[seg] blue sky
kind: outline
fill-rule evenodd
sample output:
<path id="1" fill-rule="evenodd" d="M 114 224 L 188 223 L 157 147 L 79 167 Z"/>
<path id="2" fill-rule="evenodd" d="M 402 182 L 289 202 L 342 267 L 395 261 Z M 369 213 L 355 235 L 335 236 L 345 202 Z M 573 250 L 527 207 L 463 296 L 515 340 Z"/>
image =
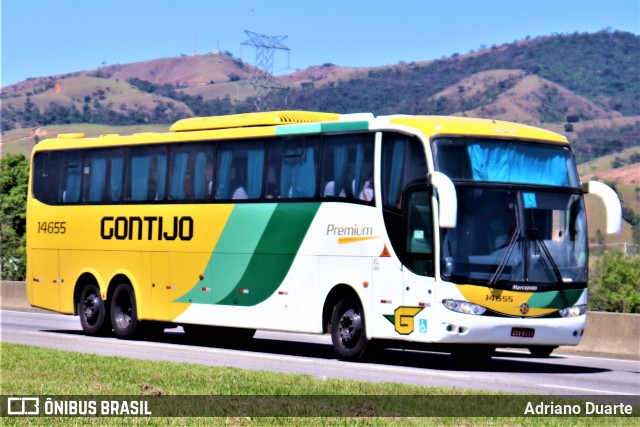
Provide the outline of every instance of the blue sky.
<path id="1" fill-rule="evenodd" d="M 608 28 L 640 34 L 640 0 L 232 0 L 1 0 L 2 58 L 0 80 L 3 87 L 29 78 L 96 69 L 103 65 L 123 64 L 159 58 L 210 52 L 217 49 L 230 52 L 248 62 L 255 63 L 255 48 L 240 44 L 248 39 L 244 30 L 275 36 L 286 35 L 284 42 L 291 52 L 275 51 L 274 70 L 279 74 L 329 62 L 346 66 L 373 66 L 434 59 L 532 37 L 557 33 L 595 32 Z"/>

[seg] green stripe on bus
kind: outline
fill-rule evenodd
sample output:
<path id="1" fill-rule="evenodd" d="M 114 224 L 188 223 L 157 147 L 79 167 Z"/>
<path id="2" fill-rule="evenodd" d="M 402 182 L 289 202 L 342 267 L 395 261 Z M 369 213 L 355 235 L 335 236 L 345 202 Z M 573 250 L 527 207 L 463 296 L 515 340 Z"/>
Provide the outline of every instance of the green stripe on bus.
<path id="1" fill-rule="evenodd" d="M 534 293 L 528 301 L 527 301 L 530 307 L 541 308 L 550 308 L 561 309 L 575 305 L 585 290 L 583 289 L 570 289 L 568 290 Z M 565 299 L 566 297 L 567 304 L 564 303 L 561 293 L 563 293 Z"/>
<path id="2" fill-rule="evenodd" d="M 287 275 L 310 226 L 319 208 L 320 203 L 280 203 L 276 208 L 255 251 L 243 276 L 233 291 L 218 303 L 224 305 L 252 306 L 261 303 L 274 294 Z"/>
<path id="3" fill-rule="evenodd" d="M 330 132 L 362 131 L 369 129 L 369 121 L 355 121 L 351 122 L 347 121 L 348 122 L 341 122 L 317 123 L 276 126 L 276 135 L 283 135 L 306 134 Z"/>
<path id="4" fill-rule="evenodd" d="M 195 284 L 191 290 L 177 300 L 177 302 L 212 304 L 221 300 L 232 292 L 243 276 L 249 264 L 259 242 L 278 204 L 271 203 L 269 204 L 236 204 L 233 209 L 211 257 L 206 267 L 203 280 Z"/>
<path id="5" fill-rule="evenodd" d="M 309 124 L 287 125 L 275 127 L 276 135 L 289 135 L 296 134 L 319 133 L 321 130 L 321 126 L 317 123 L 313 123 Z"/>
<path id="6" fill-rule="evenodd" d="M 369 121 L 356 121 L 350 122 L 346 122 L 339 122 L 323 123 L 321 126 L 323 132 L 334 132 L 357 131 L 369 130 Z"/>

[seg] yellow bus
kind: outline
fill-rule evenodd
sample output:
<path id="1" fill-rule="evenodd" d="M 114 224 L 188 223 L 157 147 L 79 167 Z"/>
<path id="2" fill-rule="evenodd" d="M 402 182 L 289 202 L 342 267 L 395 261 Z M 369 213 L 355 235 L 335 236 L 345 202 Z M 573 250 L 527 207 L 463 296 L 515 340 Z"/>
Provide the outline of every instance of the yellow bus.
<path id="1" fill-rule="evenodd" d="M 438 348 L 462 357 L 490 357 L 495 347 L 523 347 L 542 357 L 560 345 L 578 345 L 585 328 L 587 296 L 587 229 L 583 195 L 587 190 L 603 196 L 608 212 L 608 232 L 620 230 L 620 203 L 612 189 L 595 181 L 581 186 L 569 143 L 563 136 L 541 129 L 508 122 L 457 117 L 319 113 L 302 111 L 278 111 L 214 117 L 190 118 L 176 122 L 167 132 L 85 138 L 83 134 L 66 134 L 40 142 L 33 151 L 27 211 L 27 293 L 31 305 L 79 317 L 84 333 L 129 338 L 181 325 L 187 333 L 222 340 L 252 337 L 256 329 L 330 335 L 337 355 L 348 360 L 362 357 L 372 341 L 386 345 Z"/>

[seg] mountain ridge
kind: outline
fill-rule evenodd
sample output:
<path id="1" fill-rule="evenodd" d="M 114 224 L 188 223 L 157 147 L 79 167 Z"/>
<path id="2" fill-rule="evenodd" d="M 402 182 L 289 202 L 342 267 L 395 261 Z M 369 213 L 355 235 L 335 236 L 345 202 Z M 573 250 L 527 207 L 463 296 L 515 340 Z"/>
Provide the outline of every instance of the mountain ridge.
<path id="1" fill-rule="evenodd" d="M 570 135 L 580 161 L 638 145 L 640 138 L 640 82 L 636 65 L 640 62 L 640 37 L 630 33 L 610 31 L 594 33 L 545 36 L 482 49 L 465 55 L 454 54 L 447 58 L 373 67 L 345 67 L 327 63 L 273 78 L 274 85 L 283 88 L 271 91 L 266 97 L 271 109 L 302 109 L 345 113 L 366 111 L 376 114 L 433 114 L 471 116 L 509 120 L 546 128 Z M 257 97 L 266 95 L 251 84 L 251 79 L 259 70 L 228 53 L 215 51 L 207 54 L 184 56 L 105 66 L 98 69 L 30 79 L 2 89 L 2 131 L 56 124 L 87 123 L 115 125 L 167 124 L 184 117 L 250 112 L 255 108 Z"/>

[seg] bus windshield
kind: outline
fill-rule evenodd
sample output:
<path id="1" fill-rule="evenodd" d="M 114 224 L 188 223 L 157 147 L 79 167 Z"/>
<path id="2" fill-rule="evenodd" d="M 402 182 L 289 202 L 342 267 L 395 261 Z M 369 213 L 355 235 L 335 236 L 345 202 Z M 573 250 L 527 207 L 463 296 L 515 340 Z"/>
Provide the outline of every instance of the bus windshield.
<path id="1" fill-rule="evenodd" d="M 556 145 L 490 140 L 443 138 L 434 141 L 433 148 L 436 168 L 450 177 L 456 185 L 458 204 L 457 228 L 441 230 L 441 273 L 444 279 L 459 282 L 485 284 L 499 288 L 529 289 L 533 286 L 571 285 L 584 286 L 587 279 L 586 253 L 587 249 L 586 217 L 575 166 L 568 148 Z"/>
<path id="2" fill-rule="evenodd" d="M 587 277 L 586 253 L 587 249 L 585 209 L 579 194 L 555 192 L 475 187 L 458 187 L 459 210 L 457 226 L 453 229 L 442 229 L 442 274 L 445 279 L 461 282 L 482 282 L 499 288 L 519 283 L 548 285 L 561 284 L 585 284 Z"/>
<path id="3" fill-rule="evenodd" d="M 443 173 L 453 180 L 465 180 L 499 182 L 521 184 L 547 185 L 578 188 L 580 184 L 576 169 L 569 148 L 564 146 L 535 143 L 530 143 L 496 140 L 488 140 L 453 138 L 442 138 L 434 140 L 433 147 L 436 169 Z"/>

